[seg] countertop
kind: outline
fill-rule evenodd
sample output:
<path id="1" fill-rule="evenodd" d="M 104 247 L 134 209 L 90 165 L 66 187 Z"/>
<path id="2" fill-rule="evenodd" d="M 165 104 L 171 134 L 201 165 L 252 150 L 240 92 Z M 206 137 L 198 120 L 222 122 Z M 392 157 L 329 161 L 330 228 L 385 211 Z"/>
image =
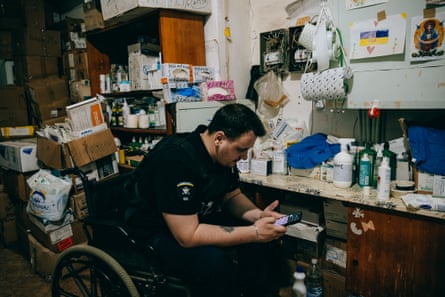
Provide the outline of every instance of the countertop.
<path id="1" fill-rule="evenodd" d="M 349 188 L 339 188 L 330 183 L 311 178 L 306 177 L 283 175 L 272 175 L 264 176 L 248 173 L 241 173 L 240 178 L 241 182 L 283 190 L 298 193 L 302 193 L 329 199 L 339 200 L 357 206 L 364 205 L 391 211 L 395 213 L 407 214 L 426 218 L 443 220 L 445 223 L 445 212 L 434 211 L 421 209 L 408 209 L 401 198 L 391 197 L 388 202 L 382 203 L 378 203 L 376 197 L 376 190 L 372 189 L 369 196 L 364 195 L 361 188 L 356 184 Z"/>

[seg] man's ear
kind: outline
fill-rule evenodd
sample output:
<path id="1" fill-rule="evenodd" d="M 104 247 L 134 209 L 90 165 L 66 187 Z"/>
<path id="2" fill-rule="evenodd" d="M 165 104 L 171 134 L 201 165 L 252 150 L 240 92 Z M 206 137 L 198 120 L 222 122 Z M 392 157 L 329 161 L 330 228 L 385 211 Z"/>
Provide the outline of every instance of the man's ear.
<path id="1" fill-rule="evenodd" d="M 215 138 L 214 138 L 216 143 L 218 144 L 225 139 L 225 135 L 223 131 L 217 131 L 215 134 Z"/>

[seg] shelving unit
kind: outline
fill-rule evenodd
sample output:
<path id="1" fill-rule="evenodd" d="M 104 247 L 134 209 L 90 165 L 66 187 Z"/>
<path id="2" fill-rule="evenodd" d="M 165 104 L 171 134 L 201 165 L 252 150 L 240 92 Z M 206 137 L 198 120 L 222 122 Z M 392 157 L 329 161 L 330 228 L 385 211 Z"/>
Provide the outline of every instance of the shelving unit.
<path id="1" fill-rule="evenodd" d="M 92 94 L 100 94 L 100 74 L 106 74 L 110 72 L 111 64 L 128 64 L 128 45 L 137 43 L 141 35 L 153 45 L 159 45 L 163 63 L 176 63 L 198 65 L 206 65 L 205 58 L 204 27 L 205 16 L 177 10 L 160 9 L 131 20 L 125 19 L 125 22 L 115 22 L 111 25 L 101 30 L 92 31 L 87 33 L 87 41 L 88 67 Z M 111 127 L 113 134 L 120 139 L 122 143 L 129 143 L 132 137 L 163 136 L 175 133 L 175 115 L 174 105 L 170 104 L 165 106 L 166 116 L 166 126 L 149 129 L 140 129 L 117 127 Z M 137 97 L 152 96 L 152 92 L 160 90 L 139 90 L 130 92 L 102 94 L 107 97 L 117 98 L 122 97 Z"/>

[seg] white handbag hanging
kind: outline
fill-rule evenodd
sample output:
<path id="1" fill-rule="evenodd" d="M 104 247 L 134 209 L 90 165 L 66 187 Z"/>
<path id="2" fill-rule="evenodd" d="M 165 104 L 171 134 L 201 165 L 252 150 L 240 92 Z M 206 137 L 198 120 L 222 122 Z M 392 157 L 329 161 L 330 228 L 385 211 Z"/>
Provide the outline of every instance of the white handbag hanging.
<path id="1" fill-rule="evenodd" d="M 312 43 L 312 59 L 307 61 L 305 71 L 302 75 L 300 83 L 301 85 L 301 94 L 304 99 L 310 101 L 333 100 L 342 99 L 346 98 L 350 90 L 350 86 L 348 82 L 352 77 L 352 71 L 348 64 L 344 51 L 341 38 L 341 33 L 335 26 L 325 0 L 322 0 L 320 13 L 316 25 L 310 24 L 306 24 L 301 36 L 308 25 L 307 35 L 303 37 L 302 41 L 308 45 L 311 33 L 313 34 Z M 317 72 L 308 72 L 310 63 L 317 61 Z M 334 68 L 329 68 L 330 60 L 339 60 L 339 66 Z"/>

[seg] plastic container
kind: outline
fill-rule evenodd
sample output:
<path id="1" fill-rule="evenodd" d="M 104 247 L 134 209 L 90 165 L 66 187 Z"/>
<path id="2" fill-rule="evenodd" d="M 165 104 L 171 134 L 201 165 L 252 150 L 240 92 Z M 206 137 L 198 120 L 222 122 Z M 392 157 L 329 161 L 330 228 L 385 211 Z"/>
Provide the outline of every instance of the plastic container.
<path id="1" fill-rule="evenodd" d="M 292 297 L 306 297 L 307 291 L 305 283 L 305 274 L 301 266 L 297 266 L 296 268 L 296 272 L 293 273 L 294 281 L 292 288 Z"/>
<path id="2" fill-rule="evenodd" d="M 375 166 L 376 161 L 376 157 L 377 153 L 374 149 L 373 150 L 368 142 L 365 146 L 365 149 L 361 150 L 359 156 L 361 160 L 362 156 L 366 153 L 367 154 L 371 164 L 371 176 L 374 177 L 374 176 L 377 177 L 377 174 L 375 173 L 377 169 Z M 372 178 L 371 185 L 371 186 L 375 187 L 376 185 L 376 179 Z"/>
<path id="3" fill-rule="evenodd" d="M 377 199 L 380 200 L 389 200 L 390 195 L 391 177 L 391 169 L 389 165 L 389 158 L 384 156 L 382 162 L 378 170 L 377 195 Z"/>
<path id="4" fill-rule="evenodd" d="M 352 184 L 353 160 L 353 156 L 347 152 L 347 148 L 345 143 L 341 143 L 341 152 L 335 155 L 334 160 L 334 167 L 333 182 L 334 186 L 341 188 L 349 188 Z"/>
<path id="5" fill-rule="evenodd" d="M 391 169 L 391 181 L 396 180 L 397 161 L 397 154 L 393 152 L 389 149 L 389 143 L 387 142 L 384 143 L 383 156 L 389 157 L 389 165 Z"/>
<path id="6" fill-rule="evenodd" d="M 371 172 L 371 163 L 367 153 L 364 153 L 359 163 L 359 178 L 358 182 L 360 187 L 364 187 L 372 185 L 371 184 L 372 179 Z"/>
<path id="7" fill-rule="evenodd" d="M 318 260 L 314 258 L 313 258 L 311 262 L 312 264 L 311 269 L 308 271 L 307 276 L 307 282 L 306 286 L 307 292 L 307 297 L 322 297 L 323 295 L 323 279 L 321 271 L 318 265 Z"/>

